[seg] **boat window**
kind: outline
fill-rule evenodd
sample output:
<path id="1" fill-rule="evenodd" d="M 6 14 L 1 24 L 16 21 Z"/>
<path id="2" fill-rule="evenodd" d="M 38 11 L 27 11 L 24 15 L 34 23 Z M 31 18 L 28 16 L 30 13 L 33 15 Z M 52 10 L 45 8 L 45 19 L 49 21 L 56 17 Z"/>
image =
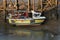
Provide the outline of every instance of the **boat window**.
<path id="1" fill-rule="evenodd" d="M 35 17 L 40 16 L 40 14 L 34 14 Z"/>

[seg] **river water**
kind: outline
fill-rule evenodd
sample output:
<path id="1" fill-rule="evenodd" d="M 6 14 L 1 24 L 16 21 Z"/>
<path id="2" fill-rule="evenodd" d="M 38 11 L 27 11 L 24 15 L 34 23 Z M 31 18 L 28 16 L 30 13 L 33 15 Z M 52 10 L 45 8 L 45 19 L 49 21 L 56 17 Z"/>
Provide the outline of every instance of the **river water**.
<path id="1" fill-rule="evenodd" d="M 12 30 L 13 28 L 11 30 L 9 29 L 9 30 L 7 29 L 8 31 L 7 31 L 7 34 L 5 33 L 4 25 L 0 22 L 0 40 L 60 40 L 60 25 L 58 25 L 58 31 L 57 31 L 59 34 L 58 35 L 55 35 L 50 32 L 47 31 L 47 32 L 44 32 L 44 31 L 32 31 L 32 30 L 26 30 L 26 29 L 23 29 L 23 30 L 21 28 L 18 30 L 16 28 L 14 30 Z M 59 13 L 59 15 L 60 15 L 60 9 L 59 8 L 60 8 L 60 5 L 58 6 L 58 13 Z M 60 24 L 60 22 L 57 23 Z M 8 28 L 9 28 L 9 25 Z M 60 16 L 59 17 L 60 17 Z M 60 19 L 59 19 L 60 20 Z M 10 31 L 9 30 L 10 30 Z M 15 30 L 16 30 L 16 31 Z"/>

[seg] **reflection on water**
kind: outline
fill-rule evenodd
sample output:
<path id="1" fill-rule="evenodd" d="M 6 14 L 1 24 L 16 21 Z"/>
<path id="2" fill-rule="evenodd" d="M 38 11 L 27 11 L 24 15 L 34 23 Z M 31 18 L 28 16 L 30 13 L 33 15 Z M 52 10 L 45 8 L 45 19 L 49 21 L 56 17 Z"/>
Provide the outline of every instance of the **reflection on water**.
<path id="1" fill-rule="evenodd" d="M 44 36 L 39 35 L 37 36 L 34 34 L 33 34 L 29 36 L 23 36 L 11 35 L 6 35 L 0 34 L 0 40 L 60 40 L 60 35 L 58 35 L 53 38 L 50 37 L 49 33 Z"/>
<path id="2" fill-rule="evenodd" d="M 53 40 L 60 40 L 60 35 L 56 35 Z"/>
<path id="3" fill-rule="evenodd" d="M 42 31 L 39 32 L 33 31 L 32 30 L 30 34 L 26 36 L 26 33 L 21 32 L 25 35 L 19 34 L 17 36 L 16 32 L 15 34 L 11 34 L 5 35 L 2 33 L 0 33 L 0 40 L 51 40 L 52 38 L 50 33 L 48 32 L 45 33 Z M 22 36 L 21 37 L 21 35 L 22 35 Z"/>
<path id="4" fill-rule="evenodd" d="M 0 23 L 1 25 L 0 25 L 0 40 L 60 40 L 60 35 L 56 35 L 56 36 L 52 37 L 52 34 L 48 32 L 45 33 L 44 32 L 33 32 L 31 31 L 31 34 L 30 34 L 27 36 L 25 35 L 25 36 L 21 36 L 21 34 L 20 35 L 16 35 L 16 34 L 8 34 L 8 35 L 5 35 L 3 32 L 4 30 L 3 24 Z M 59 15 L 60 15 L 60 9 L 58 9 L 58 13 L 59 13 Z M 60 7 L 60 6 L 59 6 Z M 59 16 L 60 17 L 60 16 Z M 60 31 L 60 30 L 59 31 Z"/>

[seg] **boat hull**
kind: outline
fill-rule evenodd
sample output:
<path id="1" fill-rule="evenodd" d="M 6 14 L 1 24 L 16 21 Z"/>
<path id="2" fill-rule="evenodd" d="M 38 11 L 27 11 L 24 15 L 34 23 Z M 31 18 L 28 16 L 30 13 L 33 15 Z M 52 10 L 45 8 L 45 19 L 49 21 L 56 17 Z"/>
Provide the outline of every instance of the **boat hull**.
<path id="1" fill-rule="evenodd" d="M 32 20 L 28 19 L 8 19 L 8 21 L 10 24 L 21 25 L 31 25 L 36 24 L 34 25 L 39 24 L 40 24 L 44 22 L 44 19 L 36 19 Z"/>

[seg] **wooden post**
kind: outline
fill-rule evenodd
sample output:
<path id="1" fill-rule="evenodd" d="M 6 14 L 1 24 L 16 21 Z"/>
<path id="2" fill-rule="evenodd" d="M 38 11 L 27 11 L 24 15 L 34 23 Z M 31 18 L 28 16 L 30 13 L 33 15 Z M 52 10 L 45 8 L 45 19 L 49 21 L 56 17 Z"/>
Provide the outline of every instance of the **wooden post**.
<path id="1" fill-rule="evenodd" d="M 14 5 L 16 8 L 17 11 L 17 0 L 15 0 L 15 5 Z"/>
<path id="2" fill-rule="evenodd" d="M 43 7 L 42 0 L 38 0 L 38 11 L 42 11 L 41 12 L 43 11 Z"/>
<path id="3" fill-rule="evenodd" d="M 7 2 L 6 0 L 3 0 L 3 4 L 4 10 L 6 10 Z"/>
<path id="4" fill-rule="evenodd" d="M 5 15 L 4 19 L 5 23 L 4 21 L 4 34 L 8 34 L 8 27 L 6 21 L 7 23 L 6 16 L 7 16 L 6 11 L 7 4 L 7 0 L 3 0 L 3 4 L 4 10 L 4 17 Z"/>
<path id="5" fill-rule="evenodd" d="M 5 23 L 6 21 L 6 12 L 7 0 L 3 0 L 3 5 L 4 9 L 5 19 Z"/>
<path id="6" fill-rule="evenodd" d="M 30 9 L 30 0 L 28 0 L 28 13 Z"/>
<path id="7" fill-rule="evenodd" d="M 34 9 L 34 8 L 35 4 L 34 6 L 35 0 L 32 0 L 33 4 L 33 11 Z"/>
<path id="8" fill-rule="evenodd" d="M 56 2 L 56 7 L 58 5 L 58 1 L 56 0 L 55 0 Z"/>
<path id="9" fill-rule="evenodd" d="M 43 1 L 41 0 L 41 13 L 43 10 L 43 3 L 42 5 Z"/>
<path id="10" fill-rule="evenodd" d="M 12 3 L 12 1 L 10 0 L 10 6 Z"/>
<path id="11" fill-rule="evenodd" d="M 19 7 L 18 0 L 15 0 L 16 5 L 16 9 L 19 10 Z"/>

